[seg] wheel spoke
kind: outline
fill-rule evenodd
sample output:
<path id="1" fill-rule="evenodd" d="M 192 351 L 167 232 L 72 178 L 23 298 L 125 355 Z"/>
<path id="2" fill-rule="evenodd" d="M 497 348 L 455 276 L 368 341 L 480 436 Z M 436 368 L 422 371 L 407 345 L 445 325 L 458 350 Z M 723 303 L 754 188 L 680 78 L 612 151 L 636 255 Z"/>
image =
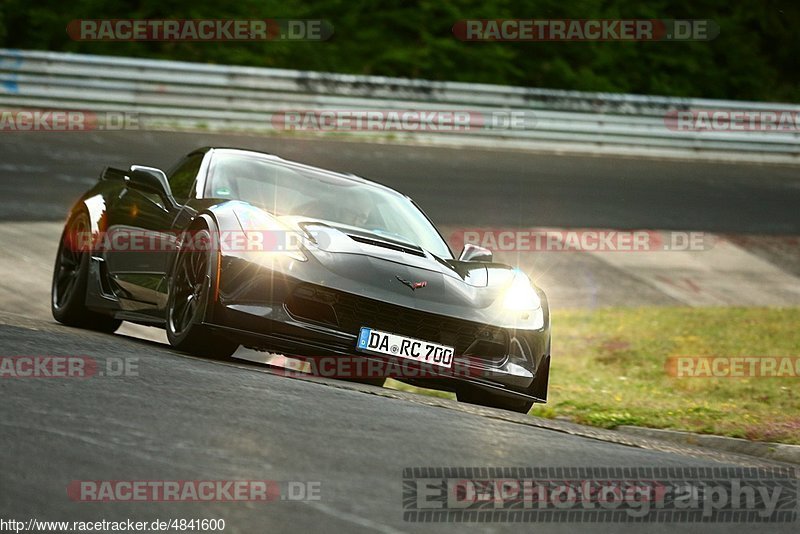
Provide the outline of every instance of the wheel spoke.
<path id="1" fill-rule="evenodd" d="M 57 275 L 56 277 L 58 285 L 69 277 L 72 276 L 72 270 L 62 265 L 60 265 L 58 269 Z"/>
<path id="2" fill-rule="evenodd" d="M 198 305 L 198 300 L 195 295 L 192 295 L 188 305 L 187 306 L 187 312 L 188 318 L 187 325 L 190 320 L 194 318 Z"/>
<path id="3" fill-rule="evenodd" d="M 59 305 L 64 303 L 68 299 L 75 284 L 76 276 L 71 276 L 64 279 L 57 287 L 59 287 L 56 300 Z"/>
<path id="4" fill-rule="evenodd" d="M 73 254 L 69 251 L 64 251 L 61 256 L 61 264 L 62 268 L 67 267 L 74 267 L 77 263 L 76 259 Z"/>
<path id="5" fill-rule="evenodd" d="M 201 253 L 196 253 L 194 264 L 194 282 L 197 282 L 201 280 L 203 276 L 204 267 L 204 263 L 203 257 Z"/>
<path id="6" fill-rule="evenodd" d="M 64 289 L 68 284 L 68 278 L 62 278 L 57 281 L 56 286 L 56 292 L 55 299 L 57 304 L 60 305 L 64 302 Z"/>
<path id="7" fill-rule="evenodd" d="M 190 310 L 190 305 L 195 295 L 189 295 L 185 301 L 182 307 L 182 311 L 180 315 L 178 323 L 181 331 L 185 329 L 189 324 L 189 320 L 191 319 Z"/>
<path id="8" fill-rule="evenodd" d="M 185 282 L 187 286 L 191 287 L 191 278 L 189 262 L 190 261 L 186 260 L 182 262 L 182 274 L 183 278 L 182 282 Z"/>
<path id="9" fill-rule="evenodd" d="M 190 284 L 192 285 L 196 282 L 197 268 L 197 253 L 193 252 L 190 257 L 189 266 L 189 271 L 191 276 L 190 280 Z"/>
<path id="10" fill-rule="evenodd" d="M 64 291 L 64 296 L 68 296 L 75 284 L 76 278 L 76 276 L 72 276 L 67 279 L 67 284 Z"/>

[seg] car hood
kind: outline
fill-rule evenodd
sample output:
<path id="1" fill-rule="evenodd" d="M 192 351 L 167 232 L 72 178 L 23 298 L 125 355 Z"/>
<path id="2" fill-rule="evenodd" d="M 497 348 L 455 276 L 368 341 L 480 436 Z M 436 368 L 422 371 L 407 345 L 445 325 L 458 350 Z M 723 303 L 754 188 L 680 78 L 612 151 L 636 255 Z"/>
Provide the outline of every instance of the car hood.
<path id="1" fill-rule="evenodd" d="M 484 308 L 490 306 L 496 299 L 501 291 L 509 285 L 513 276 L 512 268 L 504 265 L 441 259 L 419 247 L 352 228 L 336 226 L 308 219 L 295 219 L 290 223 L 313 238 L 313 243 L 303 249 L 329 271 L 337 276 L 360 283 L 372 290 L 387 291 L 407 297 L 412 296 L 416 302 L 428 301 L 440 304 L 448 304 Z"/>
<path id="2" fill-rule="evenodd" d="M 265 211 L 240 201 L 229 201 L 210 208 L 221 230 L 263 231 L 268 230 L 288 232 L 299 245 L 302 259 L 296 253 L 276 252 L 269 254 L 248 251 L 222 252 L 225 256 L 236 257 L 273 273 L 277 271 L 293 279 L 407 307 L 489 324 L 502 323 L 522 327 L 518 320 L 505 318 L 508 314 L 502 303 L 507 290 L 517 276 L 525 276 L 510 266 L 495 263 L 469 262 L 440 258 L 417 246 L 393 240 L 360 229 L 302 217 L 275 217 Z M 231 211 L 235 217 L 227 217 Z"/>

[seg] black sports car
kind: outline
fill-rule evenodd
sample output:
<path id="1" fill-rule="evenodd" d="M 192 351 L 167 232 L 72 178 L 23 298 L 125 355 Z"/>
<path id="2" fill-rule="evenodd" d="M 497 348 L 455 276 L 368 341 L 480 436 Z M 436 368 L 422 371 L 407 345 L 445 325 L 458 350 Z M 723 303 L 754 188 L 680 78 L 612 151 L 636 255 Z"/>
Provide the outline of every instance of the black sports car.
<path id="1" fill-rule="evenodd" d="M 61 239 L 54 270 L 51 305 L 54 318 L 63 323 L 112 333 L 123 320 L 165 328 L 170 343 L 178 350 L 215 357 L 229 357 L 239 345 L 282 353 L 311 363 L 323 358 L 370 362 L 370 370 L 402 369 L 390 376 L 427 387 L 456 391 L 459 400 L 527 412 L 534 402 L 546 402 L 550 359 L 550 321 L 546 297 L 520 270 L 493 262 L 491 252 L 468 244 L 457 259 L 435 227 L 411 199 L 391 189 L 356 176 L 327 171 L 258 152 L 224 148 L 205 148 L 189 153 L 170 171 L 135 165 L 128 170 L 105 168 L 98 182 L 72 208 Z M 376 379 L 375 375 L 360 375 L 353 378 Z"/>

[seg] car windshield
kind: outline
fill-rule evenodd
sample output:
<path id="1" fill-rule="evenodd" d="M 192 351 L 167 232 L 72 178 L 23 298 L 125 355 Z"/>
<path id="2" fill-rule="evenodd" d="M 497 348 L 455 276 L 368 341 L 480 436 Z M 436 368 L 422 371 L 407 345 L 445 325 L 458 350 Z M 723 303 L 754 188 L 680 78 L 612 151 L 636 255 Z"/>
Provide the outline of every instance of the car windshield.
<path id="1" fill-rule="evenodd" d="M 356 228 L 378 236 L 419 246 L 433 254 L 445 259 L 453 258 L 449 248 L 428 219 L 409 199 L 396 192 L 301 165 L 274 161 L 256 156 L 218 152 L 214 157 L 205 193 L 205 197 L 245 201 L 265 209 L 277 216 L 301 216 L 323 221 L 332 225 Z"/>

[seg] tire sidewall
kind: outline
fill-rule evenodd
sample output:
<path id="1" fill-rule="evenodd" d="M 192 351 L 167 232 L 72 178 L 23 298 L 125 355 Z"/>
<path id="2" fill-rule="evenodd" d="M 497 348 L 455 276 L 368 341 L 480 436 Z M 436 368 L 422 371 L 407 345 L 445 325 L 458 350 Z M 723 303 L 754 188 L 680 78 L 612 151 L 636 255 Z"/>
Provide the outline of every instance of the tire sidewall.
<path id="1" fill-rule="evenodd" d="M 86 315 L 85 300 L 88 274 L 89 256 L 88 250 L 83 253 L 78 269 L 77 278 L 68 297 L 61 306 L 57 306 L 57 286 L 58 274 L 61 263 L 61 257 L 66 237 L 78 218 L 82 217 L 88 220 L 88 216 L 83 212 L 78 212 L 69 219 L 62 232 L 54 264 L 51 286 L 51 297 L 50 301 L 52 314 L 55 319 L 61 322 L 68 323 L 75 322 L 82 315 Z"/>

